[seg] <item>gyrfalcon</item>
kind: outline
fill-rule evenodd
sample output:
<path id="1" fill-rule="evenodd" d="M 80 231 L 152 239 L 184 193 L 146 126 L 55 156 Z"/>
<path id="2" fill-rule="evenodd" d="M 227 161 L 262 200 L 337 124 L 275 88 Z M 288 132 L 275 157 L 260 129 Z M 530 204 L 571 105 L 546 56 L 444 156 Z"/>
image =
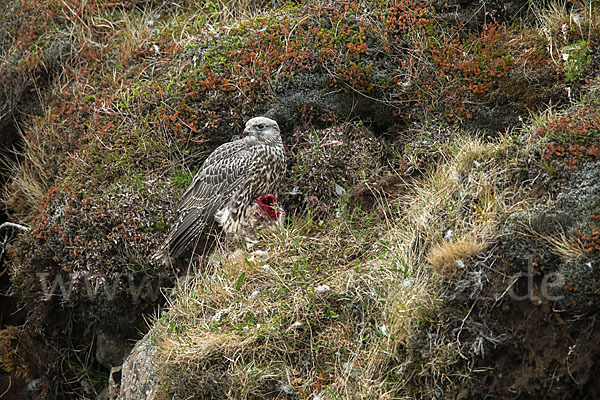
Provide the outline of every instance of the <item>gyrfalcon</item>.
<path id="1" fill-rule="evenodd" d="M 249 220 L 256 211 L 252 208 L 259 197 L 276 193 L 286 169 L 284 150 L 279 127 L 276 121 L 265 117 L 256 117 L 249 120 L 246 124 L 243 138 L 223 144 L 211 153 L 195 176 L 190 186 L 183 195 L 177 213 L 177 218 L 167 235 L 163 244 L 155 254 L 152 259 L 165 261 L 169 256 L 175 258 L 191 248 L 195 241 L 215 222 L 222 227 L 225 233 L 235 234 L 249 224 Z M 265 202 L 258 201 L 259 206 L 264 208 Z"/>

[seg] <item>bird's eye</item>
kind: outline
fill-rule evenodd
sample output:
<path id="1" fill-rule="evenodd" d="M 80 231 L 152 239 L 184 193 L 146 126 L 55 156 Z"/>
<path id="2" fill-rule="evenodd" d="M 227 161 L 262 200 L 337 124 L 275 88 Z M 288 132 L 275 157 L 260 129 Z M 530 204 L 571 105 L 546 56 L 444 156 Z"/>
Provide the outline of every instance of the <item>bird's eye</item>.
<path id="1" fill-rule="evenodd" d="M 265 128 L 265 125 L 264 124 L 261 124 L 257 125 L 257 127 L 260 131 L 261 130 Z"/>

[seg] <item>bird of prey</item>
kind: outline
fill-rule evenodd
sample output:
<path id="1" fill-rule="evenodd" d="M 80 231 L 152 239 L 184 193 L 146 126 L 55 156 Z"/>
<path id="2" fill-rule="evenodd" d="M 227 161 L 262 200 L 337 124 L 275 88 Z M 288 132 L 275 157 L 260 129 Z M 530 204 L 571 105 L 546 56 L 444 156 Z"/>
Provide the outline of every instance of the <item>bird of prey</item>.
<path id="1" fill-rule="evenodd" d="M 256 117 L 249 120 L 246 124 L 243 138 L 223 144 L 211 153 L 195 176 L 190 186 L 183 195 L 177 213 L 177 219 L 168 233 L 164 242 L 152 259 L 165 262 L 169 256 L 175 258 L 191 248 L 200 235 L 214 223 L 220 225 L 226 234 L 236 234 L 249 224 L 249 220 L 256 211 L 255 203 L 270 216 L 279 216 L 279 212 L 270 208 L 276 201 L 273 195 L 277 190 L 286 168 L 284 149 L 277 121 L 264 117 Z"/>

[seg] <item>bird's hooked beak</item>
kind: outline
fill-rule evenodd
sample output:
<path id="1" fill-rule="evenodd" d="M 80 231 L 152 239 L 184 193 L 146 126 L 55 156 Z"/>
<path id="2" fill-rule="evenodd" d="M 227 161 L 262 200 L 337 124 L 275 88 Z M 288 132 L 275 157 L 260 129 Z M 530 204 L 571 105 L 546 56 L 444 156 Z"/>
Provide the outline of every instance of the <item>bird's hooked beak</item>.
<path id="1" fill-rule="evenodd" d="M 246 137 L 252 134 L 253 133 L 252 130 L 246 127 L 243 132 L 243 137 Z"/>

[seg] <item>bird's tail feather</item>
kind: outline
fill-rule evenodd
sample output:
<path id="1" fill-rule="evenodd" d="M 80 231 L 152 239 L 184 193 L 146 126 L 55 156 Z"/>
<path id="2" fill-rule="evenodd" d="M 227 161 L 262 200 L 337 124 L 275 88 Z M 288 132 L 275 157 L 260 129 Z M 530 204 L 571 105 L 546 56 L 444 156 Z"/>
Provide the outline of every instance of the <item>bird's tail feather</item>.
<path id="1" fill-rule="evenodd" d="M 151 260 L 153 264 L 163 264 L 161 265 L 167 264 L 169 257 L 169 245 L 167 241 L 165 241 L 156 252 L 152 255 Z"/>
<path id="2" fill-rule="evenodd" d="M 204 213 L 199 209 L 192 209 L 182 215 L 180 219 L 171 229 L 164 243 L 152 257 L 152 261 L 161 261 L 165 263 L 169 256 L 175 258 L 182 254 L 200 234 L 203 230 L 205 225 L 205 220 Z"/>

